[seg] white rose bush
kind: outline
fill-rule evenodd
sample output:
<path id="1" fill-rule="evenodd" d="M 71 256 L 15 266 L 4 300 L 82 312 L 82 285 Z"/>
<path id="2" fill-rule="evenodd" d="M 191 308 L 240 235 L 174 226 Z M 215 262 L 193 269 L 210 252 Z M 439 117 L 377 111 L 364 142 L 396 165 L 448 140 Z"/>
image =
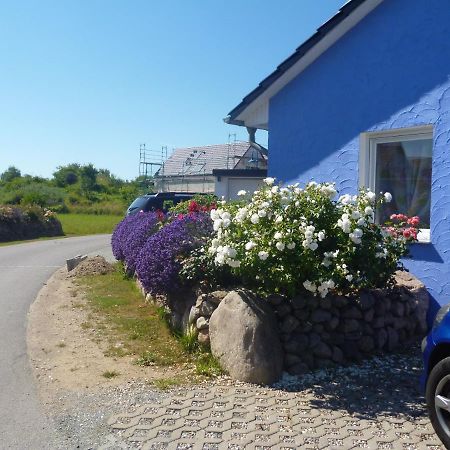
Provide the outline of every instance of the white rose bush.
<path id="1" fill-rule="evenodd" d="M 415 239 L 405 237 L 400 233 L 387 232 L 383 227 L 375 223 L 375 211 L 393 199 L 390 193 L 376 195 L 369 191 L 360 191 L 358 196 L 344 195 L 339 197 L 333 183 L 312 183 L 302 188 L 298 184 L 282 186 L 275 184 L 275 178 L 266 178 L 263 186 L 251 196 L 244 191 L 239 191 L 240 201 L 220 204 L 210 212 L 213 223 L 214 234 L 207 246 L 197 253 L 198 260 L 212 264 L 216 273 L 222 271 L 231 273 L 237 283 L 264 294 L 279 293 L 288 295 L 307 294 L 325 297 L 328 293 L 351 294 L 365 288 L 385 287 L 391 282 L 393 274 L 400 264 L 400 258 L 407 254 L 407 243 Z M 203 272 L 211 274 L 211 270 Z"/>

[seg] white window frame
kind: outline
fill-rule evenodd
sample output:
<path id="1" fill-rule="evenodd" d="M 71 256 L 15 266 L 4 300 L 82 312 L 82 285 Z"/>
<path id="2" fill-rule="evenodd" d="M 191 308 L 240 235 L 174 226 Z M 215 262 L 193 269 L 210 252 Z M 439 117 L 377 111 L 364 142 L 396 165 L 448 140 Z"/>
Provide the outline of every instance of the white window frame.
<path id="1" fill-rule="evenodd" d="M 379 132 L 366 132 L 361 134 L 360 139 L 359 177 L 359 187 L 369 189 L 375 192 L 376 179 L 376 148 L 377 144 L 397 142 L 424 139 L 433 139 L 433 125 L 410 128 L 393 129 Z M 422 243 L 431 243 L 430 229 L 420 229 L 418 236 L 418 241 Z"/>

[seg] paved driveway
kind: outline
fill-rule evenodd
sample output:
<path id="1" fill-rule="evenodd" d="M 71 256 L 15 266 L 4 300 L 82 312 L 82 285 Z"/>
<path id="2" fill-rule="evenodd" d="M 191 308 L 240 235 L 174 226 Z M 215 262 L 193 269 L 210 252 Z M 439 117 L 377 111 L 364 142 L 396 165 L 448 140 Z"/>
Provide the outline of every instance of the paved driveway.
<path id="1" fill-rule="evenodd" d="M 0 449 L 30 449 L 35 450 L 60 448 L 51 423 L 45 418 L 36 394 L 34 380 L 32 376 L 27 355 L 26 340 L 26 320 L 29 307 L 40 289 L 54 271 L 66 262 L 65 260 L 78 254 L 94 252 L 110 255 L 110 235 L 95 236 L 39 241 L 17 245 L 0 247 L 0 424 Z"/>
<path id="2" fill-rule="evenodd" d="M 108 420 L 115 436 L 101 449 L 133 448 L 154 449 L 272 449 L 343 449 L 358 448 L 381 449 L 443 449 L 427 418 L 422 396 L 418 390 L 418 378 L 421 364 L 418 348 L 411 353 L 375 359 L 358 366 L 317 373 L 299 380 L 287 379 L 277 388 L 270 389 L 228 381 L 197 387 L 175 390 L 161 399 L 113 416 Z"/>

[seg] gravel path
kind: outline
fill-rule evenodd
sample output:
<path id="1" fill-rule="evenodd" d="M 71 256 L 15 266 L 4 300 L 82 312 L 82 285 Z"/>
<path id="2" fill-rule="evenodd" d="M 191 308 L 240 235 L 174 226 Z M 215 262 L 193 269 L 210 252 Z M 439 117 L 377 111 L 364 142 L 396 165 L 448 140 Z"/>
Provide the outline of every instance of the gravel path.
<path id="1" fill-rule="evenodd" d="M 302 378 L 285 377 L 282 382 L 272 388 L 265 388 L 233 381 L 225 378 L 200 385 L 181 388 L 162 393 L 143 383 L 133 382 L 118 387 L 81 395 L 68 394 L 63 402 L 71 407 L 52 413 L 59 430 L 65 435 L 68 448 L 126 449 L 131 448 L 206 449 L 317 449 L 321 448 L 418 449 L 434 450 L 443 448 L 434 433 L 427 417 L 423 399 L 417 386 L 421 365 L 418 348 L 414 348 L 409 353 L 392 355 L 367 361 L 357 366 L 317 372 Z"/>

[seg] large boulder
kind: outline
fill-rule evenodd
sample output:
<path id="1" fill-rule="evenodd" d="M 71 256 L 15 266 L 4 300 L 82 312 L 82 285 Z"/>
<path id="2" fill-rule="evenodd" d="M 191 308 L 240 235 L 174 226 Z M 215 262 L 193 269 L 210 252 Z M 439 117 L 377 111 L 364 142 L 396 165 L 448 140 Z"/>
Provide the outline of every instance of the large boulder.
<path id="1" fill-rule="evenodd" d="M 276 320 L 273 311 L 268 304 L 247 290 L 239 290 L 228 293 L 211 316 L 209 326 L 211 351 L 231 377 L 241 381 L 259 384 L 270 384 L 278 380 L 281 376 L 283 365 L 283 352 L 278 333 Z"/>

